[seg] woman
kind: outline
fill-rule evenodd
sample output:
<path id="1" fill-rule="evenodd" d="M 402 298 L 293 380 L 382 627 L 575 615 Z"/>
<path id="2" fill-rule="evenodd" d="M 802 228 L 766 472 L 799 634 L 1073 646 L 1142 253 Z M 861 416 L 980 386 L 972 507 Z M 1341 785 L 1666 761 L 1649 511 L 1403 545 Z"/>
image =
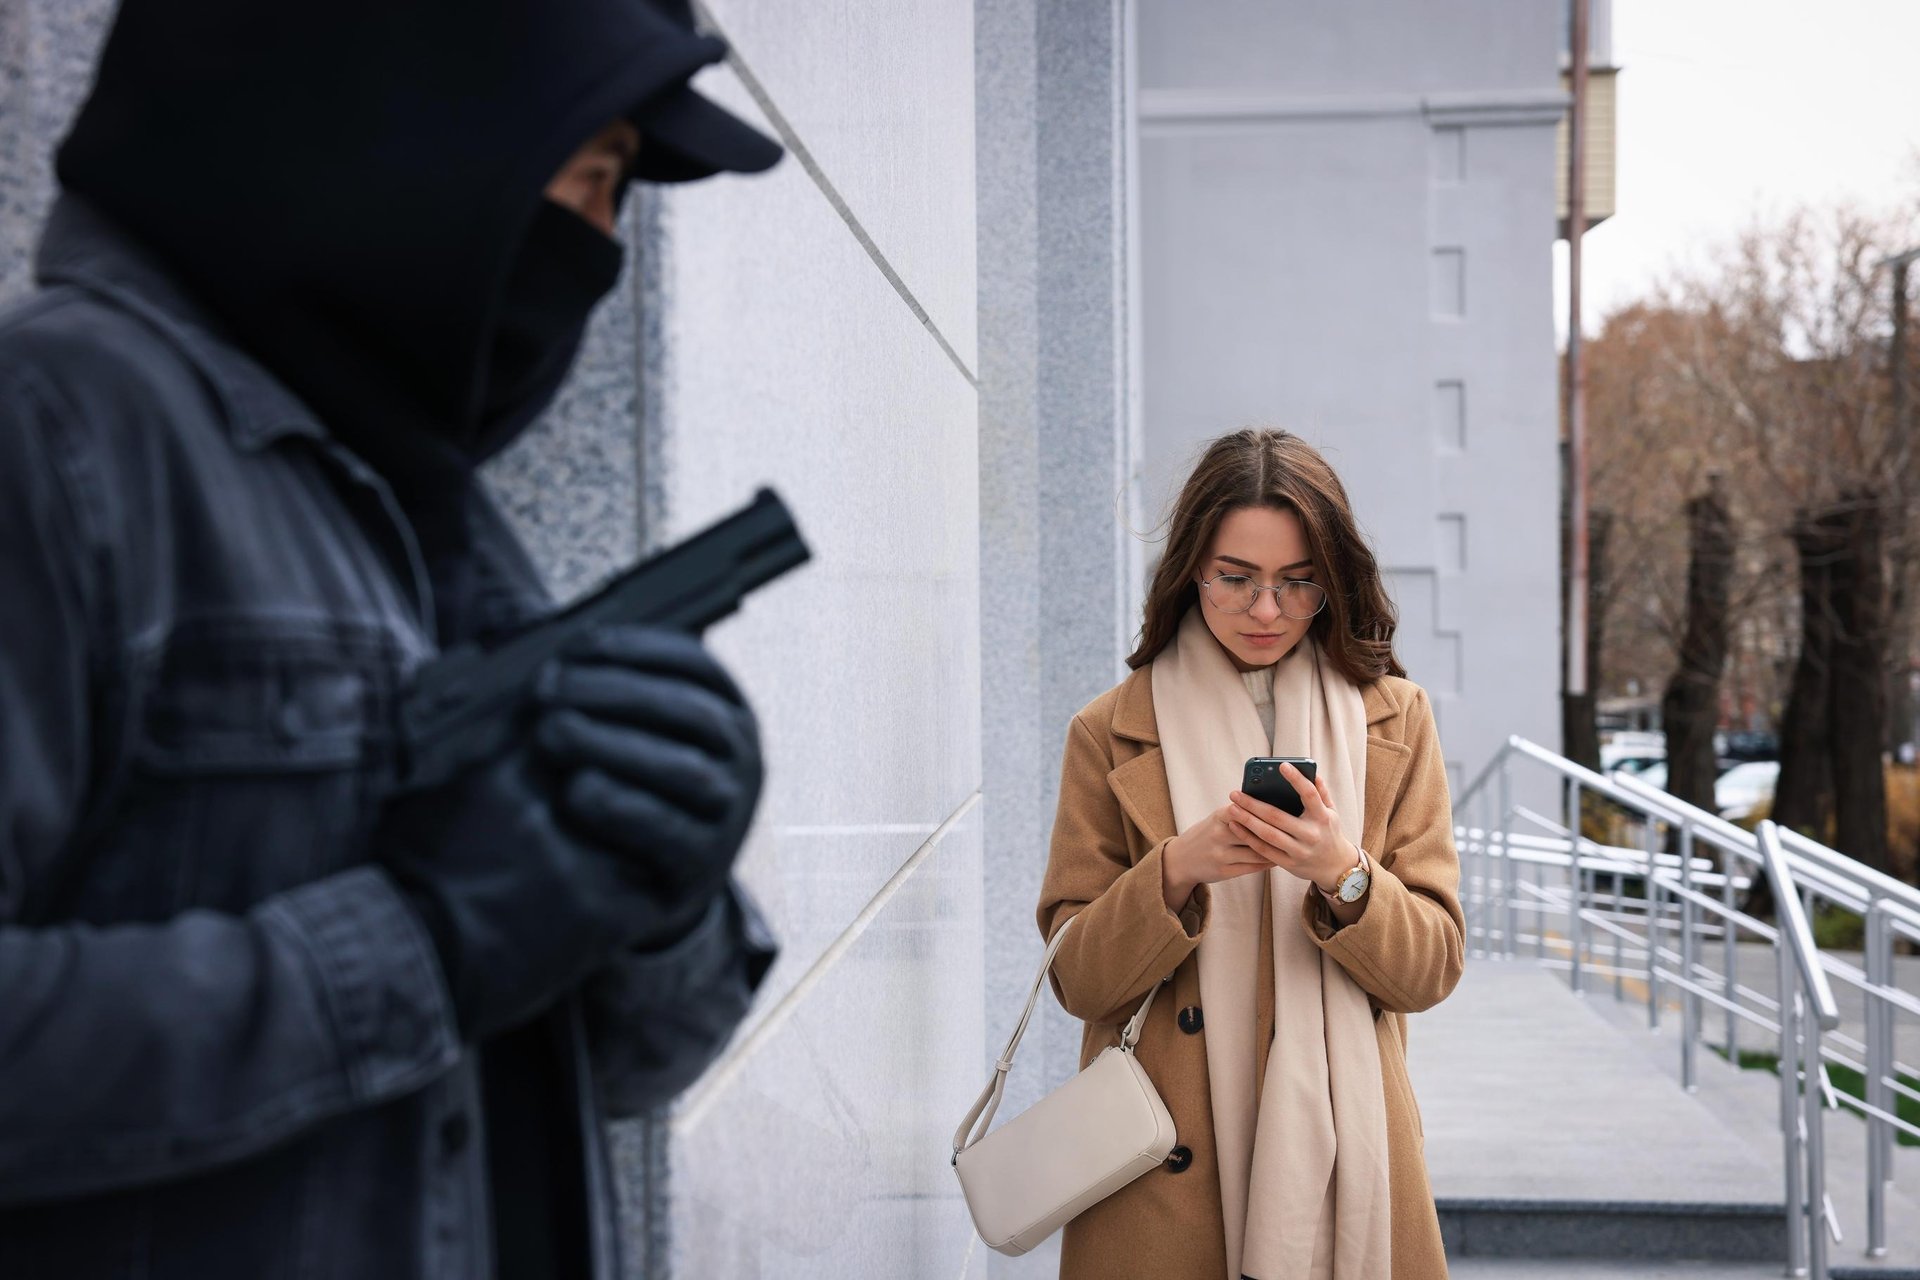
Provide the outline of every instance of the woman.
<path id="1" fill-rule="evenodd" d="M 1136 1051 L 1175 1119 L 1179 1142 L 1168 1162 L 1074 1219 L 1064 1231 L 1061 1274 L 1067 1280 L 1138 1276 L 1159 1280 L 1427 1280 L 1447 1272 L 1405 1060 L 1406 1014 L 1429 1008 L 1451 992 L 1463 968 L 1463 930 L 1446 774 L 1427 699 L 1393 656 L 1394 611 L 1337 476 L 1314 449 L 1286 431 L 1246 430 L 1212 442 L 1177 499 L 1128 679 L 1078 713 L 1068 732 L 1059 807 L 1037 919 L 1046 937 L 1078 915 L 1052 969 L 1062 1006 L 1084 1021 L 1083 1064 L 1111 1043 L 1150 985 L 1166 981 Z M 1245 759 L 1272 755 L 1315 759 L 1317 778 L 1283 767 L 1305 808 L 1297 818 L 1239 791 Z"/>

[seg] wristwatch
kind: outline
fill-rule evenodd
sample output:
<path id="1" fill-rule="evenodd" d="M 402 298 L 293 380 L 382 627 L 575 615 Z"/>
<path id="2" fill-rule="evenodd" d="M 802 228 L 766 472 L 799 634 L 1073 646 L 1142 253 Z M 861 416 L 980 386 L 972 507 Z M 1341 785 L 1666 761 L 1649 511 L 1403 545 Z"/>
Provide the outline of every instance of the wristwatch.
<path id="1" fill-rule="evenodd" d="M 1370 865 L 1366 853 L 1356 847 L 1358 858 L 1356 865 L 1341 875 L 1332 891 L 1316 886 L 1329 900 L 1350 904 L 1359 900 L 1369 891 L 1371 880 Z"/>

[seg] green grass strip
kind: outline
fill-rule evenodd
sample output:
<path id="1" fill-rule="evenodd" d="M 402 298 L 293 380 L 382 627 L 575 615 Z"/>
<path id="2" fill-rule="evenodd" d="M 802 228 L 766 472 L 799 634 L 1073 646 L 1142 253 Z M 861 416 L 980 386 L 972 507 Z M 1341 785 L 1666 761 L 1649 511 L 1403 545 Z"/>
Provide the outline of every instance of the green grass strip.
<path id="1" fill-rule="evenodd" d="M 1835 1090 L 1865 1102 L 1865 1078 L 1862 1073 L 1846 1066 L 1829 1062 L 1827 1066 L 1828 1077 Z M 1764 1070 L 1779 1075 L 1777 1054 L 1742 1049 L 1738 1056 L 1738 1066 L 1744 1070 Z M 1908 1124 L 1920 1127 L 1920 1101 L 1901 1093 L 1894 1093 L 1895 1114 Z M 1899 1145 L 1920 1146 L 1920 1139 L 1900 1129 L 1895 1129 L 1894 1136 Z M 1920 1079 L 1901 1071 L 1897 1078 L 1909 1088 L 1920 1092 Z M 1726 1058 L 1725 1050 L 1717 1046 L 1709 1046 L 1722 1060 Z"/>

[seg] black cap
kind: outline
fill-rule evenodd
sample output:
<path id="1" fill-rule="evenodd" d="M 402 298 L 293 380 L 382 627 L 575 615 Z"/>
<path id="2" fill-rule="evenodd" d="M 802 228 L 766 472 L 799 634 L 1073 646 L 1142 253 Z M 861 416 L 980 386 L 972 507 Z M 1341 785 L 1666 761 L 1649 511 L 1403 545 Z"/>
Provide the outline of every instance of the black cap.
<path id="1" fill-rule="evenodd" d="M 632 175 L 638 180 L 664 183 L 696 180 L 722 172 L 756 173 L 772 167 L 784 153 L 778 142 L 698 93 L 685 81 L 637 106 L 628 116 L 642 133 L 642 147 Z M 723 40 L 698 32 L 687 0 L 645 0 L 646 6 L 691 39 L 709 47 L 708 63 L 723 60 L 727 48 Z"/>

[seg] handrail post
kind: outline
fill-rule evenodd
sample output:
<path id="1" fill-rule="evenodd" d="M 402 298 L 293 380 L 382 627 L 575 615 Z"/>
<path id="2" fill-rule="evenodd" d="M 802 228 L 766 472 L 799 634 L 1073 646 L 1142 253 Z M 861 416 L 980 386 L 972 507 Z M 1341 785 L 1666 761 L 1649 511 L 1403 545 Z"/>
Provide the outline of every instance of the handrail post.
<path id="1" fill-rule="evenodd" d="M 1530 908 L 1533 916 L 1535 939 L 1535 960 L 1544 960 L 1546 953 L 1546 901 L 1544 884 L 1546 873 L 1544 863 L 1534 862 L 1531 873 L 1534 892 Z"/>
<path id="2" fill-rule="evenodd" d="M 1780 1116 L 1784 1145 L 1785 1199 L 1788 1218 L 1788 1275 L 1807 1276 L 1808 1233 L 1806 1229 L 1802 1133 L 1797 1086 L 1800 1056 L 1795 1027 L 1798 1000 L 1797 977 L 1789 960 L 1783 929 L 1779 946 L 1780 1038 L 1778 1064 L 1780 1087 Z"/>
<path id="3" fill-rule="evenodd" d="M 1460 838 L 1455 850 L 1459 856 L 1459 911 L 1467 923 L 1467 959 L 1478 955 L 1473 944 L 1473 918 L 1480 913 L 1480 900 L 1486 896 L 1486 888 L 1475 880 L 1475 851 L 1473 847 L 1473 822 L 1476 812 L 1484 812 L 1486 805 L 1479 796 L 1473 796 L 1472 804 L 1461 804 L 1455 817 Z"/>
<path id="4" fill-rule="evenodd" d="M 1474 804 L 1468 815 L 1468 830 L 1466 856 L 1463 875 L 1472 888 L 1467 921 L 1469 947 L 1472 948 L 1476 919 L 1479 927 L 1479 954 L 1486 957 L 1490 952 L 1490 928 L 1488 923 L 1492 893 L 1492 886 L 1486 874 L 1486 836 L 1487 798 L 1483 790 L 1474 797 Z"/>
<path id="5" fill-rule="evenodd" d="M 1647 815 L 1644 846 L 1646 868 L 1643 883 L 1643 916 L 1645 923 L 1647 953 L 1646 968 L 1647 1006 L 1649 1029 L 1657 1032 L 1660 1026 L 1659 993 L 1657 972 L 1659 919 L 1658 905 L 1660 892 L 1656 874 L 1657 822 L 1652 815 Z"/>
<path id="6" fill-rule="evenodd" d="M 1804 1212 L 1789 1237 L 1790 1269 L 1799 1275 L 1798 1265 L 1811 1267 L 1811 1280 L 1826 1280 L 1827 1230 L 1824 1154 L 1824 1075 L 1821 1044 L 1823 1032 L 1839 1025 L 1839 1012 L 1808 923 L 1809 915 L 1781 846 L 1778 826 L 1766 819 L 1756 829 L 1756 847 L 1775 900 L 1776 951 L 1779 958 L 1780 1068 L 1787 1161 L 1787 1197 L 1790 1213 L 1804 1205 Z"/>
<path id="7" fill-rule="evenodd" d="M 1802 1102 L 1805 1116 L 1804 1144 L 1807 1163 L 1807 1207 L 1808 1267 L 1811 1280 L 1828 1280 L 1828 1230 L 1826 1212 L 1824 1145 L 1824 1118 L 1825 1096 L 1822 1057 L 1822 1029 L 1820 1020 L 1810 1009 L 1802 1021 L 1803 1063 Z"/>
<path id="8" fill-rule="evenodd" d="M 1493 872 L 1494 853 L 1491 844 L 1491 811 L 1494 801 L 1484 788 L 1478 798 L 1478 815 L 1480 820 L 1475 848 L 1475 861 L 1479 869 L 1482 956 L 1490 958 L 1496 954 L 1494 947 L 1495 922 L 1499 911 L 1499 895 L 1504 892 L 1504 884 L 1498 892 L 1494 887 Z"/>
<path id="9" fill-rule="evenodd" d="M 1504 953 L 1507 958 L 1514 958 L 1517 948 L 1515 936 L 1517 926 L 1516 889 L 1513 879 L 1514 864 L 1510 843 L 1511 815 L 1511 769 L 1508 749 L 1503 747 L 1498 777 L 1499 832 L 1504 910 Z"/>
<path id="10" fill-rule="evenodd" d="M 1569 842 L 1569 897 L 1568 934 L 1570 949 L 1570 987 L 1577 994 L 1584 994 L 1582 954 L 1584 945 L 1582 917 L 1584 896 L 1583 876 L 1580 858 L 1580 844 L 1582 833 L 1583 786 L 1576 778 L 1568 782 L 1565 791 L 1567 799 L 1567 826 Z"/>
<path id="11" fill-rule="evenodd" d="M 1699 1000 L 1690 987 L 1697 981 L 1696 966 L 1695 910 L 1691 895 L 1694 889 L 1692 865 L 1694 828 L 1691 820 L 1682 823 L 1678 845 L 1681 859 L 1680 874 L 1682 893 L 1680 908 L 1680 967 L 1685 983 L 1681 997 L 1682 1026 L 1681 1049 L 1681 1071 L 1683 1088 L 1689 1092 L 1697 1092 L 1696 1041 L 1699 1034 Z"/>
<path id="12" fill-rule="evenodd" d="M 1725 1048 L 1728 1061 L 1737 1067 L 1739 1063 L 1738 1030 L 1738 1017 L 1735 1012 L 1738 1001 L 1737 969 L 1738 965 L 1738 926 L 1735 919 L 1737 900 L 1734 879 L 1739 860 L 1732 852 L 1721 848 L 1720 859 L 1723 875 L 1722 898 L 1723 910 L 1723 988 L 1725 1023 Z"/>
<path id="13" fill-rule="evenodd" d="M 1624 875 L 1616 870 L 1612 875 L 1612 904 L 1611 913 L 1617 926 L 1612 932 L 1612 966 L 1614 978 L 1614 993 L 1617 1004 L 1624 999 L 1624 941 L 1622 934 L 1624 930 L 1626 914 L 1624 888 Z"/>
<path id="14" fill-rule="evenodd" d="M 1798 1010 L 1794 1002 L 1797 980 L 1784 929 L 1781 929 L 1775 943 L 1776 977 L 1780 1000 L 1777 1057 L 1781 1075 L 1780 1122 L 1784 1130 L 1791 1132 L 1796 1127 L 1797 1097 L 1792 1088 L 1793 1072 L 1792 1064 L 1798 1063 L 1799 1051 L 1794 1023 Z"/>
<path id="15" fill-rule="evenodd" d="M 1504 951 L 1504 941 L 1496 948 L 1496 932 L 1504 929 L 1504 904 L 1509 889 L 1500 856 L 1493 842 L 1494 805 L 1498 802 L 1490 787 L 1483 791 L 1481 806 L 1482 819 L 1478 847 L 1485 901 L 1483 908 L 1483 934 L 1485 954 L 1489 957 L 1498 957 Z"/>
<path id="16" fill-rule="evenodd" d="M 1891 1012 L 1881 1000 L 1879 989 L 1892 983 L 1891 932 L 1878 894 L 1869 898 L 1864 942 L 1867 985 L 1865 996 L 1865 1094 L 1868 1107 L 1883 1112 L 1893 1113 L 1896 1102 L 1885 1082 L 1893 1075 L 1890 1028 Z M 1891 1172 L 1891 1126 L 1870 1110 L 1867 1116 L 1868 1256 L 1885 1257 L 1887 1252 L 1886 1194 Z"/>

